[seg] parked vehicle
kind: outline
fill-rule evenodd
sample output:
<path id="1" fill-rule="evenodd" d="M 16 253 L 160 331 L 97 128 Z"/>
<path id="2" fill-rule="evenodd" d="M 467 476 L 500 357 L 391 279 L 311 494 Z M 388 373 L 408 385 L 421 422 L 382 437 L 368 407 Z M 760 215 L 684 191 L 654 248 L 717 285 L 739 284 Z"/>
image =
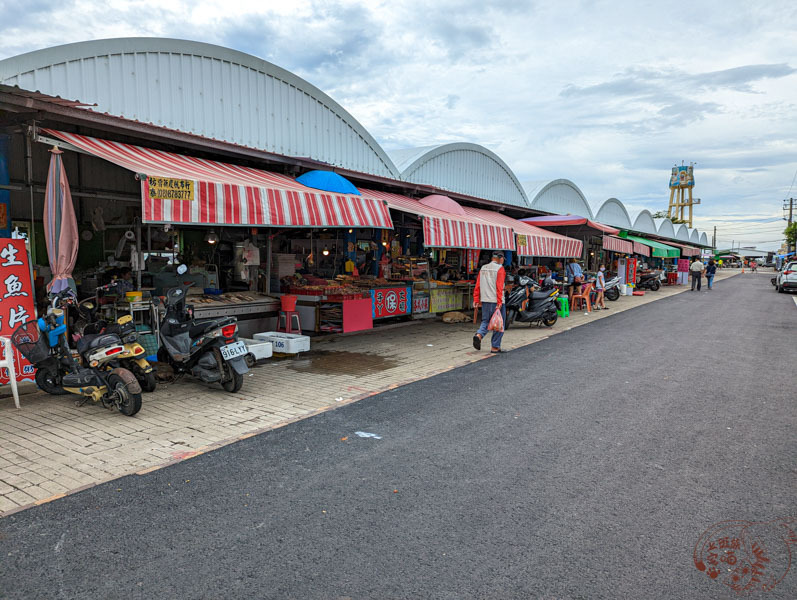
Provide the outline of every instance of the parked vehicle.
<path id="1" fill-rule="evenodd" d="M 558 289 L 554 287 L 541 287 L 535 284 L 532 279 L 523 276 L 518 278 L 518 285 L 506 296 L 506 312 L 505 329 L 509 328 L 514 322 L 527 323 L 541 323 L 548 327 L 552 327 L 558 319 L 556 300 L 559 294 Z"/>
<path id="2" fill-rule="evenodd" d="M 615 276 L 605 282 L 604 294 L 605 298 L 611 301 L 615 301 L 619 299 L 620 295 L 620 280 L 619 276 Z"/>
<path id="3" fill-rule="evenodd" d="M 142 402 L 140 385 L 133 374 L 126 369 L 110 365 L 113 357 L 125 350 L 118 335 L 98 335 L 84 342 L 83 351 L 88 366 L 82 366 L 75 361 L 67 344 L 64 305 L 74 302 L 74 296 L 70 297 L 71 291 L 67 290 L 55 298 L 45 317 L 21 325 L 11 335 L 12 344 L 26 357 L 37 370 L 35 378 L 39 387 L 47 393 L 56 394 L 72 393 L 102 404 L 107 408 L 115 408 L 124 415 L 133 416 L 141 409 Z"/>
<path id="4" fill-rule="evenodd" d="M 189 373 L 207 383 L 219 382 L 226 391 L 233 393 L 241 389 L 243 382 L 243 375 L 249 371 L 245 358 L 248 352 L 245 343 L 237 339 L 237 319 L 233 317 L 195 321 L 186 303 L 186 291 L 188 285 L 168 290 L 166 297 L 166 310 L 160 326 L 160 335 L 161 347 L 158 352 L 158 360 L 167 363 L 178 373 Z"/>
<path id="5" fill-rule="evenodd" d="M 797 262 L 792 261 L 785 264 L 783 269 L 777 273 L 775 284 L 776 290 L 780 293 L 797 290 Z"/>
<path id="6" fill-rule="evenodd" d="M 81 336 L 77 343 L 80 355 L 81 341 L 88 337 L 104 334 L 115 334 L 120 337 L 124 345 L 124 351 L 117 354 L 114 358 L 112 366 L 125 368 L 134 374 L 144 392 L 151 392 L 155 391 L 157 384 L 154 370 L 145 357 L 145 348 L 138 343 L 138 335 L 131 315 L 123 315 L 114 322 L 110 323 L 97 317 L 98 304 L 98 298 L 89 298 L 80 302 L 77 307 L 80 318 L 79 324 L 75 328 L 77 334 Z M 99 289 L 109 290 L 113 286 L 105 286 Z"/>
<path id="7" fill-rule="evenodd" d="M 652 291 L 657 291 L 661 286 L 662 271 L 652 271 L 649 273 L 640 274 L 637 281 L 636 286 L 637 289 L 648 289 Z"/>

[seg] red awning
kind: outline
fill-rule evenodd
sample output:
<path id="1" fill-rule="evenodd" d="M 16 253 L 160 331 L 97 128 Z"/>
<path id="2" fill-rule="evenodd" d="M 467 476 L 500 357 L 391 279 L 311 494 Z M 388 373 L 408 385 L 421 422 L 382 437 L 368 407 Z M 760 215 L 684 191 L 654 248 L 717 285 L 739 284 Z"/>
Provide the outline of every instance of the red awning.
<path id="1" fill-rule="evenodd" d="M 422 204 L 417 200 L 401 195 L 366 189 L 359 189 L 363 197 L 386 202 L 390 208 L 422 217 L 424 245 L 429 247 L 450 248 L 515 250 L 514 232 L 511 227 L 500 225 L 469 215 L 456 215 L 432 206 Z"/>
<path id="2" fill-rule="evenodd" d="M 650 247 L 637 241 L 633 241 L 633 253 L 648 257 L 650 256 Z"/>
<path id="3" fill-rule="evenodd" d="M 666 243 L 668 245 L 677 247 L 681 249 L 681 255 L 687 257 L 700 255 L 700 250 L 697 248 L 685 245 L 667 240 Z"/>
<path id="4" fill-rule="evenodd" d="M 511 227 L 517 236 L 517 255 L 522 256 L 552 257 L 563 258 L 580 257 L 583 249 L 582 241 L 542 229 L 495 211 L 464 206 L 463 208 L 466 214 L 507 227 Z"/>
<path id="5" fill-rule="evenodd" d="M 604 250 L 619 252 L 627 254 L 632 254 L 634 250 L 633 242 L 615 236 L 607 235 L 603 235 L 603 246 Z"/>
<path id="6" fill-rule="evenodd" d="M 540 227 L 552 227 L 585 226 L 609 234 L 616 235 L 620 230 L 588 219 L 577 215 L 549 215 L 545 216 L 533 217 L 521 219 L 524 222 Z"/>
<path id="7" fill-rule="evenodd" d="M 387 204 L 378 200 L 350 194 L 326 193 L 306 187 L 289 177 L 266 171 L 53 130 L 41 129 L 82 150 L 144 176 L 141 185 L 144 222 L 211 225 L 302 227 L 359 227 L 393 229 Z M 166 199 L 151 197 L 151 188 L 160 185 L 186 187 L 173 189 L 176 196 L 184 195 L 183 190 L 193 190 L 193 196 L 186 199 Z"/>

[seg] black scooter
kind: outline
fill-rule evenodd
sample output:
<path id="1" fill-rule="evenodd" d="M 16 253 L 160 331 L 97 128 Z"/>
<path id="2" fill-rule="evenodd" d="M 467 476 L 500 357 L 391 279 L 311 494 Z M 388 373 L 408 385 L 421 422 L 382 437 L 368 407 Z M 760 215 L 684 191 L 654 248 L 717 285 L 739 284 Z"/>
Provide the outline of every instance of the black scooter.
<path id="1" fill-rule="evenodd" d="M 505 329 L 509 328 L 514 322 L 527 323 L 541 323 L 547 327 L 552 327 L 557 321 L 558 317 L 556 299 L 559 295 L 558 289 L 552 286 L 539 287 L 532 279 L 522 276 L 518 280 L 518 285 L 506 296 L 506 314 Z"/>
<path id="2" fill-rule="evenodd" d="M 661 286 L 661 271 L 653 271 L 649 273 L 640 274 L 636 285 L 636 289 L 648 289 L 652 291 L 657 291 Z"/>
<path id="3" fill-rule="evenodd" d="M 160 336 L 161 346 L 158 351 L 158 360 L 170 365 L 176 373 L 189 373 L 207 383 L 219 382 L 226 391 L 234 393 L 241 389 L 243 382 L 243 375 L 249 371 L 244 357 L 248 354 L 245 343 L 237 339 L 237 319 L 233 317 L 195 321 L 185 302 L 187 286 L 170 289 L 166 296 L 166 311 L 160 326 Z"/>

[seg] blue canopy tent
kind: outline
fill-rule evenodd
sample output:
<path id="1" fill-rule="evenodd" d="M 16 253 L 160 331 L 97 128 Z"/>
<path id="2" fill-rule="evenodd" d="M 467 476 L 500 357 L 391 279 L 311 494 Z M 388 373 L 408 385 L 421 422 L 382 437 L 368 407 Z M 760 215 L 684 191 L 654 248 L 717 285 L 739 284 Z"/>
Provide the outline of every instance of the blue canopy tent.
<path id="1" fill-rule="evenodd" d="M 360 193 L 352 183 L 340 175 L 331 171 L 314 170 L 306 173 L 298 177 L 296 181 L 308 187 L 325 191 L 345 194 L 360 195 Z"/>

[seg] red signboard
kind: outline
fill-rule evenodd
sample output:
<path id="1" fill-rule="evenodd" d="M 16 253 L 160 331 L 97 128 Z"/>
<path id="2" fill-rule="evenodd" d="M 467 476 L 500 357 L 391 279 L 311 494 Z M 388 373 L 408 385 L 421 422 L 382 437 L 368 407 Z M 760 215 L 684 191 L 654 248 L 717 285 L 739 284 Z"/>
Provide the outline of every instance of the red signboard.
<path id="1" fill-rule="evenodd" d="M 0 335 L 8 337 L 21 325 L 35 318 L 34 298 L 29 259 L 24 239 L 0 239 Z M 14 364 L 18 381 L 34 381 L 35 370 L 31 364 L 14 349 Z M 9 380 L 7 369 L 1 369 L 0 374 L 0 384 L 7 384 Z"/>
<path id="2" fill-rule="evenodd" d="M 628 258 L 626 264 L 626 280 L 628 284 L 633 287 L 636 283 L 637 271 L 637 259 L 633 258 Z"/>
<path id="3" fill-rule="evenodd" d="M 418 313 L 429 313 L 429 303 L 430 299 L 428 295 L 417 295 L 417 294 L 412 297 L 413 314 Z"/>
<path id="4" fill-rule="evenodd" d="M 677 264 L 677 272 L 688 272 L 689 270 L 689 259 L 678 259 Z"/>
<path id="5" fill-rule="evenodd" d="M 411 307 L 411 292 L 409 287 L 397 287 L 395 288 L 382 288 L 371 290 L 372 302 L 372 313 L 374 319 L 398 316 L 410 313 Z"/>

